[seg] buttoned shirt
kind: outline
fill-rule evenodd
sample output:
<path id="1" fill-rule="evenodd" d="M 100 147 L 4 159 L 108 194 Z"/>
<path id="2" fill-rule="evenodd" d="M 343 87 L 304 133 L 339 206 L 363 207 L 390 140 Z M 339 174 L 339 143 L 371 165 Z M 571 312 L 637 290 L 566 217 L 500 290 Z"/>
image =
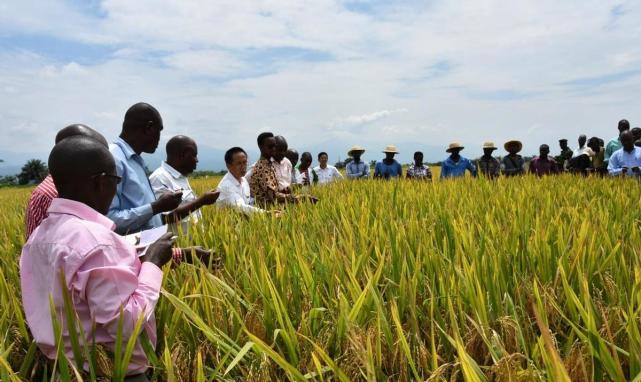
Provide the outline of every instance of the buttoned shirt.
<path id="1" fill-rule="evenodd" d="M 374 175 L 376 177 L 381 177 L 386 179 L 398 177 L 402 176 L 402 165 L 398 161 L 394 160 L 391 164 L 387 164 L 384 160 L 380 160 L 375 164 Z"/>
<path id="2" fill-rule="evenodd" d="M 633 150 L 629 152 L 623 149 L 623 148 L 616 151 L 612 154 L 608 163 L 608 173 L 614 176 L 623 174 L 623 168 L 628 168 L 626 176 L 639 176 L 632 172 L 631 168 L 636 167 L 641 167 L 641 148 L 634 146 Z"/>
<path id="3" fill-rule="evenodd" d="M 532 159 L 530 163 L 529 168 L 530 173 L 535 174 L 539 176 L 547 175 L 556 173 L 559 171 L 558 166 L 556 162 L 552 157 L 548 155 L 545 159 L 538 156 Z"/>
<path id="4" fill-rule="evenodd" d="M 298 180 L 297 178 L 298 184 L 305 186 L 309 186 L 317 183 L 318 181 L 318 177 L 313 168 L 310 167 L 305 170 L 299 170 Z"/>
<path id="5" fill-rule="evenodd" d="M 525 173 L 525 167 L 524 169 L 525 162 L 522 156 L 518 155 L 514 158 L 508 155 L 503 158 L 501 166 L 504 176 L 512 176 L 521 175 Z"/>
<path id="6" fill-rule="evenodd" d="M 475 177 L 477 173 L 476 167 L 474 165 L 470 160 L 461 156 L 458 161 L 454 161 L 450 155 L 446 160 L 442 161 L 441 166 L 441 178 L 456 177 L 460 177 L 465 175 L 465 171 L 468 170 Z"/>
<path id="7" fill-rule="evenodd" d="M 255 165 L 249 182 L 251 193 L 254 197 L 257 205 L 263 206 L 267 206 L 277 202 L 283 202 L 287 201 L 294 202 L 294 197 L 290 194 L 285 194 L 280 191 L 278 181 L 271 160 L 262 158 Z"/>
<path id="8" fill-rule="evenodd" d="M 162 162 L 160 167 L 150 175 L 149 179 L 156 198 L 160 197 L 163 193 L 170 193 L 182 191 L 182 199 L 181 204 L 192 202 L 197 199 L 197 197 L 191 187 L 188 178 L 168 164 L 167 162 Z M 198 222 L 201 217 L 201 212 L 196 210 L 182 220 L 181 225 L 182 233 L 188 234 L 190 224 L 194 224 Z M 172 229 L 173 233 L 179 231 Z"/>
<path id="9" fill-rule="evenodd" d="M 162 226 L 162 220 L 159 214 L 153 215 L 152 204 L 155 200 L 155 196 L 145 170 L 145 163 L 141 156 L 135 153 L 128 143 L 119 137 L 110 147 L 110 151 L 115 160 L 117 173 L 122 179 L 118 185 L 116 194 L 109 209 L 108 216 L 116 225 L 116 232 L 123 234 L 134 233 L 143 230 Z"/>
<path id="10" fill-rule="evenodd" d="M 26 229 L 25 234 L 26 240 L 47 216 L 47 211 L 53 199 L 59 196 L 52 177 L 48 175 L 34 190 L 31 194 L 28 204 L 25 216 L 26 222 Z"/>
<path id="11" fill-rule="evenodd" d="M 292 167 L 291 161 L 287 158 L 283 158 L 280 163 L 273 159 L 271 160 L 278 182 L 279 186 L 279 190 L 283 191 L 290 188 L 292 181 L 291 179 L 292 175 Z"/>
<path id="12" fill-rule="evenodd" d="M 352 160 L 351 162 L 347 163 L 346 168 L 346 174 L 347 178 L 352 179 L 364 178 L 368 178 L 370 174 L 370 165 L 362 161 L 356 162 Z"/>
<path id="13" fill-rule="evenodd" d="M 247 214 L 265 212 L 261 209 L 251 205 L 250 190 L 249 184 L 245 178 L 241 176 L 240 180 L 235 177 L 229 172 L 222 178 L 217 188 L 220 194 L 215 204 L 219 207 L 231 207 Z"/>
<path id="14" fill-rule="evenodd" d="M 408 169 L 407 173 L 408 177 L 420 179 L 432 179 L 432 173 L 430 167 L 424 164 L 422 166 L 418 167 L 417 168 L 416 164 L 411 164 Z"/>
<path id="15" fill-rule="evenodd" d="M 299 182 L 300 176 L 300 172 L 298 168 L 293 167 L 291 173 L 291 184 L 302 184 Z"/>
<path id="16" fill-rule="evenodd" d="M 57 197 L 52 202 L 48 212 L 48 216 L 31 236 L 23 248 L 20 263 L 20 274 L 23 305 L 28 325 L 38 346 L 48 358 L 55 359 L 57 355 L 49 301 L 51 295 L 55 309 L 59 317 L 64 315 L 63 294 L 60 275 L 64 274 L 64 286 L 69 294 L 80 324 L 83 328 L 87 345 L 91 346 L 93 340 L 113 351 L 117 333 L 121 307 L 123 314 L 123 343 L 126 344 L 133 331 L 139 317 L 144 316 L 143 327 L 154 346 L 156 341 L 154 310 L 159 298 L 163 275 L 162 270 L 150 262 L 140 263 L 135 247 L 113 231 L 114 225 L 112 221 L 83 203 Z M 129 375 L 142 373 L 148 369 L 148 360 L 139 342 L 135 346 L 128 370 Z M 66 355 L 73 362 L 74 358 L 67 325 L 62 324 L 62 341 Z M 95 323 L 95 331 L 91 328 Z"/>
<path id="17" fill-rule="evenodd" d="M 318 184 L 324 184 L 332 182 L 338 179 L 342 179 L 343 177 L 337 169 L 336 167 L 329 165 L 324 169 L 319 166 L 314 167 L 314 171 L 318 177 Z"/>
<path id="18" fill-rule="evenodd" d="M 486 158 L 485 156 L 481 156 L 477 161 L 480 173 L 487 177 L 493 178 L 500 176 L 500 167 L 501 167 L 500 163 L 497 158 L 492 157 Z"/>

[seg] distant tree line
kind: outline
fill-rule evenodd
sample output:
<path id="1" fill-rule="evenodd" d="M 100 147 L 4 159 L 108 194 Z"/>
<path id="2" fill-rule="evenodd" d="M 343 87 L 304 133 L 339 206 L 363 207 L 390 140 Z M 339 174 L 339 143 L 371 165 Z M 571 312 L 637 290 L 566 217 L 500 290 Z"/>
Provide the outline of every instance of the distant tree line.
<path id="1" fill-rule="evenodd" d="M 17 185 L 23 185 L 36 184 L 42 181 L 48 174 L 48 169 L 46 164 L 42 160 L 36 159 L 29 159 L 21 169 L 20 173 L 15 175 L 1 176 L 0 179 L 0 186 Z M 4 162 L 1 159 L 0 162 Z"/>

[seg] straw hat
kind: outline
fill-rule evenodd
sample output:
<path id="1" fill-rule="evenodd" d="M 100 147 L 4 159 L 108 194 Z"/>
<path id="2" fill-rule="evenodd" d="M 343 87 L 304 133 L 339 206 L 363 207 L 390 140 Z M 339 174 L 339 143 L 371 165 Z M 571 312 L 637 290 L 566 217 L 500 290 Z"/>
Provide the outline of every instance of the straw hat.
<path id="1" fill-rule="evenodd" d="M 395 145 L 388 145 L 383 151 L 383 153 L 393 153 L 397 154 L 399 153 Z"/>
<path id="2" fill-rule="evenodd" d="M 496 150 L 497 148 L 493 142 L 489 142 L 489 141 L 484 143 L 482 148 L 485 149 L 491 149 Z"/>
<path id="3" fill-rule="evenodd" d="M 453 150 L 458 149 L 462 150 L 464 147 L 461 143 L 457 142 L 452 142 L 454 143 L 449 144 L 448 149 L 445 151 L 449 153 Z"/>
<path id="4" fill-rule="evenodd" d="M 363 147 L 356 145 L 354 145 L 348 152 L 348 156 L 351 156 L 354 152 L 358 152 L 363 153 L 366 151 Z"/>
<path id="5" fill-rule="evenodd" d="M 522 144 L 520 141 L 516 140 L 511 140 L 507 142 L 504 145 L 505 150 L 508 151 L 510 147 L 514 146 L 516 147 L 516 151 L 517 153 L 521 151 L 522 149 Z"/>

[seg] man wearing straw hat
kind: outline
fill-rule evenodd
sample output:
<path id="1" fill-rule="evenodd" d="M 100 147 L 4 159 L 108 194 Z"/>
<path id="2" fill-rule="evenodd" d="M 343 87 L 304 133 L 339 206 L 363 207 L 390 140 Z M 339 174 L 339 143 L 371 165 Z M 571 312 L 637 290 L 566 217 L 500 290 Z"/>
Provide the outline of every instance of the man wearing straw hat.
<path id="1" fill-rule="evenodd" d="M 500 164 L 499 160 L 493 157 L 492 154 L 497 148 L 493 142 L 485 142 L 482 147 L 483 149 L 484 155 L 477 160 L 479 170 L 482 175 L 488 178 L 497 178 L 500 174 Z"/>
<path id="2" fill-rule="evenodd" d="M 369 165 L 361 160 L 361 157 L 365 150 L 362 146 L 354 145 L 348 152 L 348 156 L 352 157 L 352 161 L 349 162 L 346 166 L 346 175 L 348 179 L 365 179 L 369 177 L 370 171 Z"/>
<path id="3" fill-rule="evenodd" d="M 470 160 L 461 156 L 460 153 L 464 148 L 464 146 L 457 142 L 455 142 L 450 144 L 446 152 L 451 154 L 448 158 L 441 163 L 441 178 L 460 177 L 464 176 L 466 170 L 470 172 L 473 177 L 476 177 L 477 173 L 476 168 Z"/>
<path id="4" fill-rule="evenodd" d="M 505 143 L 504 146 L 505 149 L 509 154 L 503 158 L 502 165 L 502 171 L 505 176 L 514 176 L 521 175 L 525 174 L 525 167 L 524 169 L 525 162 L 523 158 L 518 154 L 522 149 L 522 143 L 517 140 L 512 140 Z"/>
<path id="5" fill-rule="evenodd" d="M 386 154 L 386 158 L 377 162 L 375 167 L 374 176 L 376 178 L 382 178 L 387 179 L 399 177 L 402 177 L 402 167 L 400 163 L 394 159 L 394 156 L 399 153 L 395 145 L 388 145 L 382 152 Z"/>

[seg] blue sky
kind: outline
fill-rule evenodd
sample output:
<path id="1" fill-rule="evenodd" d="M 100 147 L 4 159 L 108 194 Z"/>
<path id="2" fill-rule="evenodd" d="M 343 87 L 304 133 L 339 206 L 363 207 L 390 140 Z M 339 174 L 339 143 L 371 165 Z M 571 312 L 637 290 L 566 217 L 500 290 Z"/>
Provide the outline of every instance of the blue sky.
<path id="1" fill-rule="evenodd" d="M 301 150 L 326 150 L 334 157 L 343 157 L 353 143 L 367 147 L 366 159 L 377 159 L 384 145 L 394 143 L 402 149 L 401 160 L 408 162 L 414 149 L 423 149 L 431 161 L 443 157 L 446 145 L 461 140 L 469 157 L 480 155 L 483 141 L 523 140 L 525 154 L 535 153 L 542 142 L 555 146 L 561 136 L 573 141 L 582 133 L 608 139 L 615 134 L 617 120 L 627 117 L 635 127 L 641 123 L 641 3 L 632 1 L 572 0 L 561 2 L 548 0 L 508 2 L 496 0 L 362 1 L 261 1 L 85 0 L 5 1 L 0 4 L 0 121 L 5 133 L 0 143 L 0 158 L 47 157 L 56 131 L 69 123 L 82 122 L 97 128 L 112 140 L 118 133 L 126 108 L 139 100 L 155 104 L 165 119 L 165 139 L 176 134 L 192 135 L 203 148 L 218 151 L 238 144 L 253 150 L 257 133 L 268 130 L 287 136 L 291 145 Z"/>

